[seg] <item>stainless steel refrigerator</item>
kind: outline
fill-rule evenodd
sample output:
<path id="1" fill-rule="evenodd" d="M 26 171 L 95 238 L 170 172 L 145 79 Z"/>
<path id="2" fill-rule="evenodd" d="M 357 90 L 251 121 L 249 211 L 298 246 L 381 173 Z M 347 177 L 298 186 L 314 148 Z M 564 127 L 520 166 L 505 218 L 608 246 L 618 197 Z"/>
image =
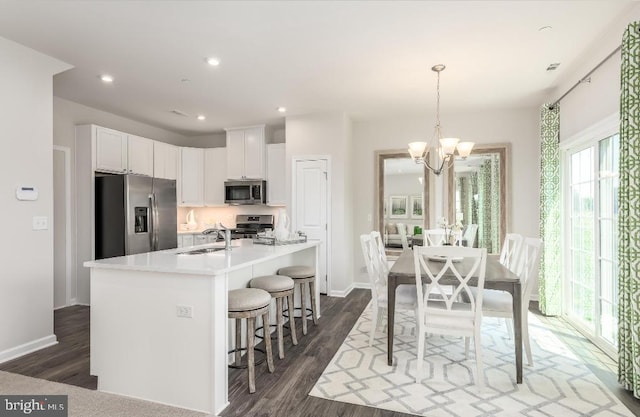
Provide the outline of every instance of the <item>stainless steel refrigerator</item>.
<path id="1" fill-rule="evenodd" d="M 95 258 L 100 259 L 173 248 L 177 248 L 177 226 L 176 181 L 135 175 L 106 175 L 95 178 Z"/>

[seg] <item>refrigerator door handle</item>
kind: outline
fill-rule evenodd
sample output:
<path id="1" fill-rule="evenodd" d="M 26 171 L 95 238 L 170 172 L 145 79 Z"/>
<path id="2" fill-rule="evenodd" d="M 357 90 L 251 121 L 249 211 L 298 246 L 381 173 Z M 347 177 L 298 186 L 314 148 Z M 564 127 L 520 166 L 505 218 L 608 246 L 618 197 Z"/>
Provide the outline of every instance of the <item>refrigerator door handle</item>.
<path id="1" fill-rule="evenodd" d="M 150 238 L 150 246 L 152 251 L 157 251 L 158 249 L 158 208 L 155 193 L 149 194 L 149 199 L 151 211 L 151 219 L 150 223 L 151 229 L 151 233 L 149 234 Z"/>

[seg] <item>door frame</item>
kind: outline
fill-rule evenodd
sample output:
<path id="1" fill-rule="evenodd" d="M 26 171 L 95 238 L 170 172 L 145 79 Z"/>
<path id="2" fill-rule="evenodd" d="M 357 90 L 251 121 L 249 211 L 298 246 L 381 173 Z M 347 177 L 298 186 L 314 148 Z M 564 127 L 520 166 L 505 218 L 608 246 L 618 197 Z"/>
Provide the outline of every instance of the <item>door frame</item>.
<path id="1" fill-rule="evenodd" d="M 65 189 L 65 236 L 65 260 L 66 264 L 65 291 L 65 305 L 64 307 L 72 305 L 72 298 L 71 294 L 72 282 L 72 270 L 74 266 L 72 256 L 72 244 L 71 240 L 72 234 L 71 225 L 72 227 L 71 218 L 71 151 L 70 147 L 65 146 L 53 145 L 53 152 L 58 151 L 63 153 L 64 157 L 64 167 L 65 171 L 64 175 Z M 55 229 L 55 218 L 52 223 L 54 224 L 53 233 L 58 233 L 61 231 Z"/>
<path id="2" fill-rule="evenodd" d="M 326 238 L 326 272 L 327 276 L 326 283 L 327 295 L 332 296 L 332 289 L 331 258 L 332 248 L 331 244 L 332 226 L 331 212 L 330 208 L 332 207 L 331 200 L 331 188 L 332 168 L 330 155 L 298 155 L 292 157 L 291 174 L 291 208 L 292 230 L 297 223 L 295 206 L 296 196 L 296 167 L 298 162 L 307 161 L 315 161 L 322 160 L 326 162 L 327 174 L 326 201 L 326 219 L 327 223 Z"/>

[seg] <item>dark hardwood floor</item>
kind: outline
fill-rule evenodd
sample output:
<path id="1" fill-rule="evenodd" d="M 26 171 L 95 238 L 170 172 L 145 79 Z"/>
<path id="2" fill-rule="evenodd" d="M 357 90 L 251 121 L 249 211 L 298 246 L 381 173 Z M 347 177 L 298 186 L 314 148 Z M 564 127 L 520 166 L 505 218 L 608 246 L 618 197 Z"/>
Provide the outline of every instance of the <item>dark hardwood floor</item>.
<path id="1" fill-rule="evenodd" d="M 246 370 L 229 370 L 229 396 L 230 404 L 221 415 L 225 417 L 238 416 L 318 417 L 323 416 L 358 417 L 410 417 L 405 414 L 326 400 L 308 396 L 310 391 L 370 300 L 370 292 L 366 290 L 354 290 L 345 298 L 321 297 L 322 316 L 317 327 L 310 323 L 308 335 L 303 336 L 298 325 L 298 346 L 292 346 L 290 339 L 285 337 L 285 358 L 280 360 L 274 355 L 275 373 L 268 373 L 264 364 L 256 367 L 256 393 L 249 395 Z M 58 344 L 0 365 L 1 370 L 92 389 L 97 388 L 97 378 L 89 375 L 89 322 L 90 308 L 85 306 L 73 306 L 55 311 L 54 319 L 55 332 L 59 340 Z M 588 363 L 592 361 L 592 352 L 598 350 L 585 339 L 556 324 L 557 329 L 550 325 L 551 330 L 560 337 Z M 634 399 L 630 394 L 619 387 L 613 373 L 594 369 L 594 373 L 636 414 L 640 416 L 640 400 Z M 575 347 L 568 338 L 578 339 L 579 347 Z M 533 302 L 531 311 L 540 314 Z"/>

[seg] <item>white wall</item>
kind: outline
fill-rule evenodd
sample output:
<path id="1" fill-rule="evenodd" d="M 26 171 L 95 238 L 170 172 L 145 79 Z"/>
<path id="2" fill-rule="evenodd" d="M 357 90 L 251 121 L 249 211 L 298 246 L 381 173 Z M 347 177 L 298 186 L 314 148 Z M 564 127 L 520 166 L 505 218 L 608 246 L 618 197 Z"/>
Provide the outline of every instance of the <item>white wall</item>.
<path id="1" fill-rule="evenodd" d="M 535 237 L 539 236 L 539 120 L 539 112 L 537 108 L 496 111 L 478 111 L 455 113 L 447 113 L 441 118 L 444 134 L 483 144 L 507 143 L 511 144 L 509 159 L 507 166 L 508 183 L 507 210 L 508 222 L 506 231 L 513 231 Z M 355 184 L 352 196 L 354 218 L 353 237 L 374 230 L 374 203 L 376 183 L 374 177 L 374 150 L 406 149 L 409 142 L 417 140 L 430 140 L 433 129 L 433 118 L 413 116 L 402 118 L 377 119 L 373 121 L 354 121 L 353 145 L 359 156 L 351 160 Z M 358 240 L 354 240 L 355 244 L 351 251 L 355 257 L 353 273 L 357 282 L 366 283 L 368 280 L 363 269 L 364 265 Z M 435 192 L 433 186 L 430 200 L 436 205 L 443 201 L 442 196 Z"/>
<path id="2" fill-rule="evenodd" d="M 286 149 L 287 171 L 287 189 L 291 191 L 291 163 L 293 157 L 313 155 L 329 155 L 331 159 L 331 206 L 330 210 L 331 220 L 331 228 L 329 232 L 332 247 L 330 256 L 331 286 L 330 291 L 334 294 L 343 294 L 351 289 L 353 278 L 351 274 L 353 259 L 353 224 L 352 189 L 351 127 L 348 118 L 342 113 L 332 113 L 290 117 L 286 117 Z M 288 207 L 292 207 L 289 193 Z"/>
<path id="3" fill-rule="evenodd" d="M 0 284 L 0 362 L 56 342 L 53 330 L 53 205 L 52 75 L 70 68 L 69 65 L 0 37 L 0 113 L 2 117 L 0 124 L 0 136 L 4 144 L 4 151 L 0 153 L 0 164 L 2 171 L 0 178 L 0 203 L 2 207 L 2 231 L 4 236 L 1 253 L 2 275 Z M 15 193 L 16 186 L 36 186 L 40 195 L 36 201 L 17 201 Z M 48 230 L 32 231 L 32 216 L 47 216 L 50 226 Z"/>

